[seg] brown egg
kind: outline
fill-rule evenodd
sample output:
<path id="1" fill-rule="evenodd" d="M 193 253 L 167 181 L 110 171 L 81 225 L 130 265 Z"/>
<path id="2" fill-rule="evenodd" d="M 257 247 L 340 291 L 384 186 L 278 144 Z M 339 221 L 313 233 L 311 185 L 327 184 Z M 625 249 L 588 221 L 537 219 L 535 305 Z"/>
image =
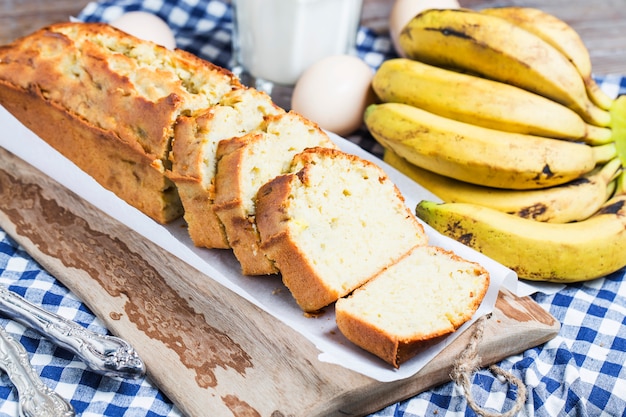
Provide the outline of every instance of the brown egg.
<path id="1" fill-rule="evenodd" d="M 349 55 L 336 55 L 325 58 L 309 67 L 299 79 L 294 89 L 291 104 L 292 109 L 307 118 L 319 124 L 322 128 L 342 136 L 352 133 L 358 129 L 363 122 L 363 114 L 366 107 L 375 100 L 371 87 L 371 83 L 374 72 L 370 66 L 357 57 Z"/>

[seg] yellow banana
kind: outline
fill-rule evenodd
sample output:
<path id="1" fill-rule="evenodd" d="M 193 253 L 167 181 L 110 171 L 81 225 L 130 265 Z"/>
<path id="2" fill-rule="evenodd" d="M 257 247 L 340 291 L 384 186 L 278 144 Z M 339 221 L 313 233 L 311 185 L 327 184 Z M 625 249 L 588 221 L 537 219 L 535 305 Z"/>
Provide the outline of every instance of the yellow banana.
<path id="1" fill-rule="evenodd" d="M 364 117 L 366 126 L 375 139 L 384 147 L 392 150 L 415 165 L 446 176 L 471 183 L 498 188 L 519 189 L 530 189 L 543 188 L 568 182 L 592 170 L 597 164 L 607 162 L 616 156 L 615 143 L 595 146 L 535 136 L 493 130 L 445 118 L 409 105 L 398 103 L 371 104 L 366 110 Z"/>
<path id="2" fill-rule="evenodd" d="M 611 196 L 615 189 L 615 178 L 621 170 L 621 161 L 617 158 L 581 177 L 563 185 L 536 190 L 511 190 L 491 188 L 464 182 L 440 175 L 413 165 L 387 148 L 384 155 L 384 161 L 423 186 L 445 202 L 452 203 L 470 203 L 484 206 L 521 217 L 543 222 L 562 223 L 584 220 L 594 214 Z"/>
<path id="3" fill-rule="evenodd" d="M 611 129 L 586 124 L 576 112 L 554 101 L 515 86 L 441 68 L 410 59 L 399 58 L 386 61 L 379 67 L 372 80 L 372 86 L 378 97 L 384 102 L 398 102 L 412 105 L 436 114 L 456 120 L 498 130 L 586 142 L 593 145 L 611 142 Z"/>
<path id="4" fill-rule="evenodd" d="M 579 222 L 560 224 L 541 222 L 522 218 L 479 205 L 464 203 L 438 203 L 427 201 L 420 202 L 416 209 L 417 216 L 438 231 L 479 251 L 515 271 L 519 277 L 531 280 L 559 282 L 565 283 L 589 280 L 604 276 L 618 270 L 626 265 L 626 194 L 621 193 L 608 201 L 594 216 Z M 623 174 L 619 181 L 623 184 Z"/>
<path id="5" fill-rule="evenodd" d="M 553 15 L 536 8 L 526 7 L 501 7 L 484 9 L 480 12 L 503 18 L 537 35 L 561 52 L 573 63 L 581 75 L 591 101 L 602 109 L 609 110 L 613 99 L 600 89 L 592 76 L 592 65 L 588 50 L 577 32 L 567 23 Z"/>
<path id="6" fill-rule="evenodd" d="M 558 102 L 575 111 L 587 122 L 599 126 L 608 126 L 610 122 L 609 113 L 593 104 L 588 97 L 582 78 L 573 64 L 551 45 L 535 35 L 501 18 L 466 9 L 430 9 L 418 14 L 408 23 L 400 34 L 399 41 L 401 47 L 407 57 L 438 66 L 456 68 L 532 91 Z"/>

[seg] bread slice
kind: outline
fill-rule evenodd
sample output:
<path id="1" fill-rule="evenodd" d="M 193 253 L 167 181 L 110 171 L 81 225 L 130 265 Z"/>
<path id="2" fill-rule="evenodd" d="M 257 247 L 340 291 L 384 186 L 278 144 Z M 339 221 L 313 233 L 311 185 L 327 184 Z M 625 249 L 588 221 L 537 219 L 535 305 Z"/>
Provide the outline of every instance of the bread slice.
<path id="1" fill-rule="evenodd" d="M 182 50 L 172 51 L 151 42 L 140 40 L 105 24 L 76 22 L 52 25 L 0 48 L 0 103 L 20 121 L 104 186 L 157 221 L 164 223 L 181 216 L 183 209 L 176 189 L 164 172 L 168 167 L 167 158 L 176 120 L 182 115 L 190 115 L 215 105 L 223 95 L 241 86 L 237 78 L 229 72 Z"/>
<path id="2" fill-rule="evenodd" d="M 453 332 L 472 317 L 486 294 L 490 280 L 489 273 L 482 266 L 461 258 L 453 253 L 434 246 L 421 246 L 415 248 L 406 256 L 350 295 L 337 301 L 335 306 L 337 327 L 350 341 L 396 367 L 410 358 L 423 346 L 424 342 Z"/>
<path id="3" fill-rule="evenodd" d="M 180 117 L 175 127 L 172 149 L 170 153 L 171 171 L 167 171 L 168 177 L 176 184 L 185 211 L 184 215 L 192 241 L 197 247 L 214 248 L 230 248 L 222 223 L 213 210 L 215 195 L 215 175 L 217 168 L 216 154 L 219 141 L 245 135 L 251 131 L 260 129 L 266 116 L 281 114 L 285 111 L 275 105 L 267 94 L 250 88 L 239 88 L 223 96 L 218 104 L 197 115 Z"/>
<path id="4" fill-rule="evenodd" d="M 260 240 L 255 221 L 255 201 L 257 192 L 262 185 L 277 176 L 289 172 L 294 155 L 307 148 L 318 147 L 336 148 L 335 144 L 329 139 L 328 135 L 315 124 L 296 113 L 291 112 L 268 118 L 260 131 L 252 132 L 245 136 L 222 141 L 218 144 L 217 155 L 218 160 L 216 180 L 215 212 L 224 226 L 229 243 L 241 265 L 242 273 L 246 275 L 276 274 L 278 270 L 259 248 Z"/>
<path id="5" fill-rule="evenodd" d="M 256 221 L 261 238 L 261 248 L 269 259 L 273 260 L 281 273 L 283 281 L 301 308 L 308 312 L 316 311 L 348 294 L 400 259 L 414 247 L 427 244 L 427 237 L 422 226 L 405 204 L 402 195 L 380 167 L 357 156 L 333 149 L 314 148 L 294 156 L 292 173 L 280 176 L 263 185 L 257 194 Z"/>

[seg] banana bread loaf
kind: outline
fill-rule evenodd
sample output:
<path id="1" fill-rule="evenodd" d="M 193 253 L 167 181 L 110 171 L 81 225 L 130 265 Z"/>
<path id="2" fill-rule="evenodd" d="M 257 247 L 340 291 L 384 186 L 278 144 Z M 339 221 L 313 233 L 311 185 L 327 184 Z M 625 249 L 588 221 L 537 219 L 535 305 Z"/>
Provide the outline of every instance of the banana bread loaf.
<path id="1" fill-rule="evenodd" d="M 409 252 L 413 247 L 426 244 L 427 237 L 422 226 L 405 204 L 400 192 L 380 167 L 356 156 L 335 149 L 311 148 L 295 156 L 291 173 L 279 176 L 262 186 L 257 194 L 256 221 L 261 239 L 261 248 L 275 264 L 281 273 L 283 281 L 301 308 L 308 312 L 319 310 L 353 291 Z"/>
<path id="2" fill-rule="evenodd" d="M 182 50 L 172 51 L 147 41 L 140 40 L 105 24 L 95 23 L 61 23 L 44 28 L 11 44 L 0 47 L 0 103 L 20 121 L 104 186 L 157 221 L 164 223 L 181 216 L 183 210 L 176 188 L 164 173 L 169 163 L 167 159 L 176 121 L 180 115 L 192 115 L 217 104 L 222 96 L 241 85 L 231 73 Z"/>
<path id="3" fill-rule="evenodd" d="M 0 48 L 0 103 L 16 118 L 105 187 L 158 222 L 167 223 L 184 214 L 194 245 L 210 248 L 232 248 L 246 275 L 279 273 L 302 311 L 314 312 L 336 301 L 337 325 L 347 338 L 396 367 L 414 354 L 421 342 L 453 331 L 473 315 L 489 285 L 489 274 L 481 267 L 428 244 L 427 235 L 398 190 L 378 165 L 341 151 L 316 124 L 276 106 L 268 95 L 242 85 L 232 73 L 181 50 L 173 51 L 126 34 L 103 23 L 63 23 L 50 26 Z"/>

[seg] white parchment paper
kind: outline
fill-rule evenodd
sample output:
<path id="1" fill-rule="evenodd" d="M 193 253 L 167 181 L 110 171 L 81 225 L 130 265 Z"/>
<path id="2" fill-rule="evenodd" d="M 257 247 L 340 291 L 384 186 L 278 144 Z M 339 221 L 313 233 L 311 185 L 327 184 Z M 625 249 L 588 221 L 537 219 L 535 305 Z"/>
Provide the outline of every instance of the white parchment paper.
<path id="1" fill-rule="evenodd" d="M 324 314 L 317 318 L 305 317 L 277 276 L 263 277 L 246 277 L 241 275 L 238 262 L 229 250 L 212 250 L 195 247 L 188 236 L 182 219 L 165 226 L 157 223 L 103 188 L 91 178 L 29 130 L 0 106 L 0 146 L 24 160 L 103 211 L 231 290 L 258 306 L 305 336 L 320 350 L 319 360 L 339 365 L 377 380 L 384 382 L 408 378 L 416 373 L 479 317 L 492 311 L 500 288 L 506 287 L 513 292 L 517 292 L 517 277 L 515 273 L 481 254 L 453 240 L 443 236 L 424 224 L 430 238 L 430 243 L 453 251 L 464 258 L 478 262 L 490 271 L 491 284 L 487 294 L 474 318 L 455 333 L 430 346 L 396 370 L 372 355 L 354 346 L 341 335 L 336 326 L 333 307 L 327 308 Z M 384 169 L 405 196 L 407 206 L 413 210 L 421 199 L 439 200 L 413 181 L 351 142 L 331 134 L 331 138 L 345 151 L 375 162 Z"/>

